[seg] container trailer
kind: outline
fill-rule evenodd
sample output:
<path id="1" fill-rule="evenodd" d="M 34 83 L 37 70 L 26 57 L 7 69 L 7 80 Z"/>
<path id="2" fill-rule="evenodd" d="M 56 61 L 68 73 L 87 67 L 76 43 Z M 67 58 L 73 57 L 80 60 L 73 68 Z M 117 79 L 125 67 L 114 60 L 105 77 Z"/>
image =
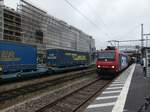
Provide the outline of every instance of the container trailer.
<path id="1" fill-rule="evenodd" d="M 62 69 L 67 69 L 72 67 L 76 67 L 87 66 L 89 65 L 89 53 L 85 52 L 72 51 L 60 49 L 50 49 L 48 50 L 47 51 L 47 58 L 46 63 L 47 61 L 47 66 L 48 68 L 52 68 L 53 70 L 56 69 L 54 70 L 59 69 L 59 70 Z"/>
<path id="2" fill-rule="evenodd" d="M 36 69 L 36 68 L 37 62 L 36 64 L 37 56 L 37 50 L 35 46 L 28 45 L 20 43 L 15 42 L 3 41 L 1 39 L 0 44 L 0 68 L 1 72 L 5 74 L 5 73 L 9 73 L 23 71 L 27 71 Z"/>
<path id="3" fill-rule="evenodd" d="M 0 40 L 0 75 L 1 73 L 0 78 L 4 79 L 6 78 L 23 77 L 30 76 L 38 74 L 43 73 L 47 70 L 45 69 L 43 69 L 37 68 L 37 50 L 36 46 L 20 43 L 16 42 Z"/>

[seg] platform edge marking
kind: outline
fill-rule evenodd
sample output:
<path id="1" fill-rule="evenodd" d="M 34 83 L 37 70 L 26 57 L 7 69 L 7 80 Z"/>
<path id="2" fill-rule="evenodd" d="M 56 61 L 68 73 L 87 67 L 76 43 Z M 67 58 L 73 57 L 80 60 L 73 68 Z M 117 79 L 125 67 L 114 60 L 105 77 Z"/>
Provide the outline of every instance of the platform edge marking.
<path id="1" fill-rule="evenodd" d="M 124 86 L 124 84 L 112 84 L 108 87 L 119 86 Z"/>
<path id="2" fill-rule="evenodd" d="M 101 94 L 108 94 L 113 93 L 117 93 L 121 92 L 121 90 L 118 90 L 114 91 L 105 91 Z"/>
<path id="3" fill-rule="evenodd" d="M 124 84 L 121 82 L 112 82 L 112 84 Z"/>
<path id="4" fill-rule="evenodd" d="M 136 64 L 132 65 L 132 67 L 133 67 L 128 77 L 122 90 L 120 95 L 119 96 L 117 101 L 116 102 L 115 106 L 113 108 L 112 112 L 123 112 L 124 107 L 127 96 L 129 89 L 131 81 L 135 68 Z"/>
<path id="5" fill-rule="evenodd" d="M 110 102 L 112 103 L 107 103 L 97 104 L 89 105 L 87 108 L 87 109 L 94 108 L 104 107 L 111 106 L 115 105 L 115 102 Z"/>
<path id="6" fill-rule="evenodd" d="M 118 89 L 122 89 L 124 87 L 109 87 L 105 89 L 108 90 L 113 90 Z"/>
<path id="7" fill-rule="evenodd" d="M 96 100 L 107 99 L 118 98 L 118 96 L 106 96 L 104 97 L 100 97 L 96 98 Z"/>
<path id="8" fill-rule="evenodd" d="M 120 81 L 114 81 L 111 83 L 123 83 Z"/>

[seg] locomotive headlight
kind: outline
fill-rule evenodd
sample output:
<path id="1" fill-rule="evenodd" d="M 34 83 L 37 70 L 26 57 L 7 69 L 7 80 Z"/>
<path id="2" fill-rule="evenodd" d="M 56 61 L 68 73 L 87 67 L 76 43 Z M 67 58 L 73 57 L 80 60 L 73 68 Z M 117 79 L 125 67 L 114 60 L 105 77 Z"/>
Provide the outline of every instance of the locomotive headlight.
<path id="1" fill-rule="evenodd" d="M 112 68 L 115 68 L 115 66 L 112 66 Z"/>
<path id="2" fill-rule="evenodd" d="M 99 65 L 96 67 L 100 68 L 102 66 Z"/>

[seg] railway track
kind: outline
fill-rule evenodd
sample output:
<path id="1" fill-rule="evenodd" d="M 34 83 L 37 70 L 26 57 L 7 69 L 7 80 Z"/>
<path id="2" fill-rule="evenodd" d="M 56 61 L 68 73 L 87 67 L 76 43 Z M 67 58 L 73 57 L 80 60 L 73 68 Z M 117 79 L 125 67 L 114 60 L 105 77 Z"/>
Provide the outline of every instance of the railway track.
<path id="1" fill-rule="evenodd" d="M 75 75 L 77 76 L 81 74 L 86 75 L 86 73 L 93 72 L 97 71 L 96 70 L 95 68 L 92 68 L 84 70 L 70 72 L 61 74 L 57 74 L 50 76 L 44 77 L 40 77 L 36 79 L 32 79 L 21 81 L 20 80 L 17 82 L 11 82 L 7 84 L 8 83 L 0 84 L 0 93 L 12 90 L 17 89 L 28 86 L 31 86 L 35 84 L 42 83 L 55 80 L 63 79 L 69 77 L 71 77 Z"/>
<path id="2" fill-rule="evenodd" d="M 37 112 L 75 112 L 79 109 L 88 101 L 92 98 L 98 93 L 104 89 L 111 81 L 112 80 L 96 80 L 79 89 L 67 95 L 62 97 L 63 98 L 58 99 L 51 103 L 43 107 L 36 111 Z"/>
<path id="3" fill-rule="evenodd" d="M 54 78 L 56 79 L 46 81 L 44 82 L 38 83 L 31 85 L 29 85 L 18 88 L 11 89 L 7 91 L 1 92 L 0 93 L 0 105 L 4 103 L 3 102 L 14 99 L 20 96 L 35 92 L 40 90 L 45 89 L 51 86 L 55 86 L 55 85 L 59 84 L 72 80 L 82 77 L 87 76 L 85 75 L 89 75 L 95 72 L 93 71 L 95 70 L 89 70 L 89 71 L 78 74 L 71 75 L 67 75 L 62 77 Z"/>

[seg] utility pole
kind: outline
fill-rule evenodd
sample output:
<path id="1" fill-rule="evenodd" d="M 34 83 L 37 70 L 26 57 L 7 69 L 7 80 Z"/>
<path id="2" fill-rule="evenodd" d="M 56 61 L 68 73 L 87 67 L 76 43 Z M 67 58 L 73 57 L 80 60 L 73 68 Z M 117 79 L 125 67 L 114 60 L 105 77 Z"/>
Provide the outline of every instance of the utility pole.
<path id="1" fill-rule="evenodd" d="M 143 48 L 144 44 L 143 31 L 143 24 L 141 24 L 141 50 Z"/>
<path id="2" fill-rule="evenodd" d="M 146 47 L 148 47 L 148 35 L 146 35 Z"/>

